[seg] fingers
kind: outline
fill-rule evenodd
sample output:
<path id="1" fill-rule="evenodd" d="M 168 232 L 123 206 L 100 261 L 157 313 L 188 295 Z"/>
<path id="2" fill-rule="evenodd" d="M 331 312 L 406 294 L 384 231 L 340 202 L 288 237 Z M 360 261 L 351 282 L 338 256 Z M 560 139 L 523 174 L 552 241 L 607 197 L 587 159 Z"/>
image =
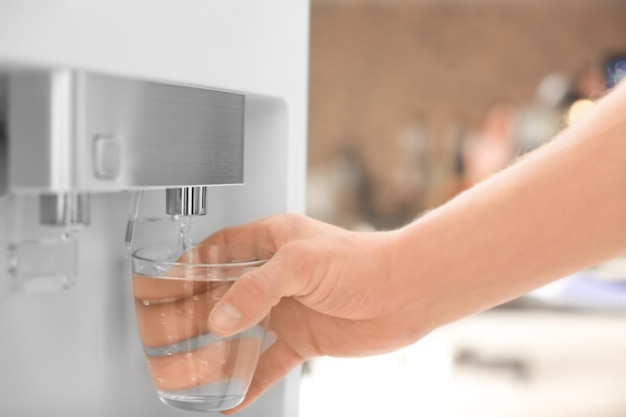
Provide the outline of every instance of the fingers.
<path id="1" fill-rule="evenodd" d="M 268 315 L 271 308 L 277 304 L 282 298 L 298 294 L 305 287 L 306 275 L 298 272 L 306 269 L 305 264 L 306 260 L 293 255 L 294 250 L 300 250 L 291 243 L 283 247 L 267 264 L 240 277 L 218 303 L 209 316 L 209 321 L 213 331 L 222 336 L 228 336 L 239 332 L 254 325 L 264 317 Z"/>
<path id="2" fill-rule="evenodd" d="M 266 219 L 258 220 L 247 224 L 226 228 L 218 231 L 207 238 L 198 245 L 201 247 L 207 245 L 244 244 L 254 246 L 262 249 L 266 251 L 275 252 L 278 246 L 271 230 L 273 222 L 271 217 Z"/>
<path id="3" fill-rule="evenodd" d="M 220 278 L 228 278 L 228 272 L 233 273 L 224 266 L 227 264 L 233 264 L 233 268 L 241 268 L 245 267 L 234 264 L 268 260 L 273 255 L 273 251 L 270 251 L 258 246 L 253 242 L 227 243 L 212 243 L 205 241 L 194 247 L 184 255 L 183 262 L 200 263 L 215 265 L 217 264 L 221 265 L 220 269 L 225 273 Z M 212 276 L 214 280 L 218 276 Z"/>
<path id="4" fill-rule="evenodd" d="M 231 289 L 209 315 L 209 322 L 215 333 L 224 336 L 232 335 L 253 325 L 269 313 L 271 307 L 278 303 L 284 292 L 281 285 L 277 285 L 275 279 L 269 278 L 267 274 L 257 270 L 241 277 L 231 288 Z"/>
<path id="5" fill-rule="evenodd" d="M 253 325 L 284 297 L 298 295 L 312 278 L 315 264 L 311 264 L 312 253 L 316 248 L 312 240 L 319 235 L 330 235 L 341 233 L 343 229 L 300 215 L 286 214 L 263 219 L 246 225 L 228 228 L 216 233 L 200 244 L 201 246 L 213 243 L 243 242 L 271 248 L 276 252 L 274 256 L 268 263 L 257 270 L 240 277 L 211 314 L 210 321 L 215 332 L 224 336 L 231 335 Z"/>
<path id="6" fill-rule="evenodd" d="M 282 214 L 269 217 L 246 224 L 223 229 L 210 236 L 201 243 L 200 246 L 207 244 L 219 244 L 232 243 L 254 245 L 268 251 L 275 252 L 283 245 L 293 240 L 310 238 L 322 234 L 330 234 L 340 232 L 341 228 L 301 215 L 295 214 Z"/>

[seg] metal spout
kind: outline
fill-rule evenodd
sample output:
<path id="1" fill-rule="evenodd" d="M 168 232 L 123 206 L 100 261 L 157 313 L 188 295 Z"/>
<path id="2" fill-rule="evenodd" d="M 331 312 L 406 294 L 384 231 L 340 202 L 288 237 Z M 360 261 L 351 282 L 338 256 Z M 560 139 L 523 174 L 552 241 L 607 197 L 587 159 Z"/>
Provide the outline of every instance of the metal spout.
<path id="1" fill-rule="evenodd" d="M 40 196 L 40 224 L 50 226 L 87 226 L 90 222 L 90 204 L 89 195 L 84 193 L 63 193 L 59 194 L 44 194 Z"/>
<path id="2" fill-rule="evenodd" d="M 166 190 L 166 213 L 169 215 L 196 216 L 206 214 L 206 196 L 207 186 L 201 186 L 199 187 L 190 187 L 170 188 Z"/>

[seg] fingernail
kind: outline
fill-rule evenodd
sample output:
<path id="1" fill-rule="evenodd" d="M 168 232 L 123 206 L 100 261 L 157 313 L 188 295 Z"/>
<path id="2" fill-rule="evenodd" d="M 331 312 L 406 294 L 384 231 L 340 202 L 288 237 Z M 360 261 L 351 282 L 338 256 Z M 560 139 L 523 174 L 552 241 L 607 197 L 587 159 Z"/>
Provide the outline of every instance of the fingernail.
<path id="1" fill-rule="evenodd" d="M 210 319 L 212 327 L 221 330 L 227 331 L 232 329 L 236 327 L 240 322 L 242 318 L 241 314 L 235 307 L 228 303 L 222 305 L 217 307 L 211 314 Z"/>

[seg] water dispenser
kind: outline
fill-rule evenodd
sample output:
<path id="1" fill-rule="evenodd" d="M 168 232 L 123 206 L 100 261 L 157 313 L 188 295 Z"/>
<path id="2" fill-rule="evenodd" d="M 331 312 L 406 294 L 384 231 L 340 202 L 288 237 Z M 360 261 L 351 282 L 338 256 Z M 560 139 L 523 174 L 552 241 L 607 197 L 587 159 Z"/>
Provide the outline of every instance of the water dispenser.
<path id="1" fill-rule="evenodd" d="M 308 41 L 308 1 L 274 0 L 261 4 L 252 0 L 216 1 L 192 0 L 183 4 L 160 0 L 147 1 L 11 0 L 4 3 L 0 15 L 0 312 L 0 414 L 14 417 L 49 416 L 132 416 L 171 417 L 190 415 L 163 405 L 154 392 L 137 333 L 128 259 L 124 258 L 128 247 L 165 238 L 174 239 L 190 218 L 192 243 L 223 227 L 286 211 L 303 211 L 306 164 L 306 94 Z M 245 416 L 297 417 L 300 372 L 296 370 L 240 415 Z"/>

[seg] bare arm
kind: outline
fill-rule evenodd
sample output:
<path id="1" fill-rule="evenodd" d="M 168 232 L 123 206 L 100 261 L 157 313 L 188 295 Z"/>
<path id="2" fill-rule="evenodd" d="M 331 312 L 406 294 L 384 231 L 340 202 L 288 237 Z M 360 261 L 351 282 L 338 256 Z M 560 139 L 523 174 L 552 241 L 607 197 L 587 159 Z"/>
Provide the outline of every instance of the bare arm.
<path id="1" fill-rule="evenodd" d="M 570 273 L 622 254 L 626 253 L 626 84 L 622 84 L 596 106 L 586 118 L 551 142 L 500 173 L 405 227 L 392 232 L 358 233 L 346 231 L 302 216 L 284 215 L 221 231 L 207 240 L 255 242 L 277 253 L 264 267 L 239 279 L 212 312 L 209 321 L 212 332 L 227 336 L 251 326 L 274 306 L 271 322 L 278 341 L 263 356 L 244 407 L 295 365 L 315 355 L 355 356 L 384 352 L 407 345 L 435 328 L 467 315 L 487 309 Z"/>
<path id="2" fill-rule="evenodd" d="M 622 85 L 599 103 L 586 118 L 551 142 L 492 178 L 466 192 L 399 232 L 395 264 L 399 266 L 402 277 L 420 293 L 429 295 L 424 299 L 417 299 L 415 308 L 421 312 L 426 308 L 435 326 L 499 304 L 568 274 L 600 262 L 626 253 L 626 85 Z"/>

